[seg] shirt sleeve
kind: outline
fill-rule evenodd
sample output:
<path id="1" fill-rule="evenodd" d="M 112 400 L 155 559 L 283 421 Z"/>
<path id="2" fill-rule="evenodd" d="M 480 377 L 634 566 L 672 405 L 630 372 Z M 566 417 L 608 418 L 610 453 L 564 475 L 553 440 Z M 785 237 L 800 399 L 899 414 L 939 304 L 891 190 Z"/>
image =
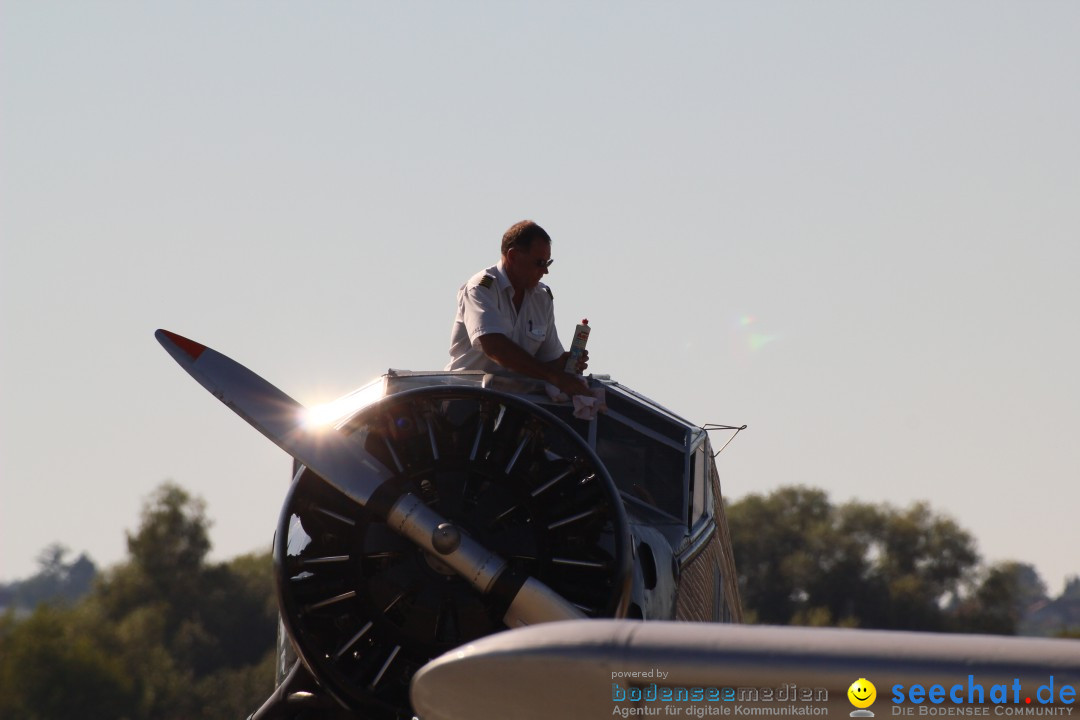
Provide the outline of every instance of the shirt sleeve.
<path id="1" fill-rule="evenodd" d="M 473 346 L 477 346 L 480 336 L 497 333 L 508 337 L 512 335 L 513 328 L 505 314 L 501 311 L 497 288 L 485 286 L 478 284 L 465 288 L 462 299 L 462 318 L 467 331 L 470 342 Z"/>

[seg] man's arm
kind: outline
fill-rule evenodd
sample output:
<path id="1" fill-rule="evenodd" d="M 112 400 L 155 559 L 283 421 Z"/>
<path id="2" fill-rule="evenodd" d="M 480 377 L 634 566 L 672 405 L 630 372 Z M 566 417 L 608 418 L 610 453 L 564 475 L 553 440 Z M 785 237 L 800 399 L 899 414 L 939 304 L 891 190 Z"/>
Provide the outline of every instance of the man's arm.
<path id="1" fill-rule="evenodd" d="M 549 383 L 568 395 L 589 395 L 587 387 L 581 379 L 562 370 L 568 352 L 549 362 L 539 361 L 503 334 L 492 333 L 480 336 L 479 341 L 483 352 L 492 360 L 501 366 L 518 373 L 539 379 Z"/>

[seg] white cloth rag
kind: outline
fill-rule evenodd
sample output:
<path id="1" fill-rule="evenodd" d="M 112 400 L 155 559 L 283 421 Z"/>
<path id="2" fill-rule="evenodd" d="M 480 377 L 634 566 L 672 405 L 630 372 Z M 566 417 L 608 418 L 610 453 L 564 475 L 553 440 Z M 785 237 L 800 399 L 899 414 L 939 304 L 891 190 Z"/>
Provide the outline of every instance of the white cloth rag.
<path id="1" fill-rule="evenodd" d="M 574 417 L 585 420 L 593 420 L 599 412 L 607 411 L 604 388 L 592 388 L 589 395 L 573 395 Z M 552 402 L 567 402 L 568 396 L 551 383 L 545 383 L 545 390 Z"/>

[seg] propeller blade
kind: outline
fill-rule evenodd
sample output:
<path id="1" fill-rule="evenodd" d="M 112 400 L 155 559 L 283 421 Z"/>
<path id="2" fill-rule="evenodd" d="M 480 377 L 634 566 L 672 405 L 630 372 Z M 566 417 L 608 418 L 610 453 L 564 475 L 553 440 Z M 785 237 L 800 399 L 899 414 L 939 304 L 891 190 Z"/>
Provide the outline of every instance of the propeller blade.
<path id="1" fill-rule="evenodd" d="M 361 505 L 366 505 L 377 488 L 394 475 L 379 461 L 336 431 L 310 431 L 305 426 L 305 407 L 276 387 L 239 363 L 206 346 L 166 330 L 158 330 L 154 336 L 184 370 L 219 400 L 284 451 L 315 472 L 336 488 Z"/>

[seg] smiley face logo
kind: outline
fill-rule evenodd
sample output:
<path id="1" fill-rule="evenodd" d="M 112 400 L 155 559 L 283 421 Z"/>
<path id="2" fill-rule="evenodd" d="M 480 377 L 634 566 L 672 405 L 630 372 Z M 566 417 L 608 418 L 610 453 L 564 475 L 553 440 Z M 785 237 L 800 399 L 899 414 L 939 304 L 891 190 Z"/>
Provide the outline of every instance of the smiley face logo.
<path id="1" fill-rule="evenodd" d="M 854 707 L 861 709 L 867 708 L 875 702 L 876 698 L 876 688 L 871 682 L 864 678 L 860 678 L 849 687 L 847 693 L 849 700 Z"/>

